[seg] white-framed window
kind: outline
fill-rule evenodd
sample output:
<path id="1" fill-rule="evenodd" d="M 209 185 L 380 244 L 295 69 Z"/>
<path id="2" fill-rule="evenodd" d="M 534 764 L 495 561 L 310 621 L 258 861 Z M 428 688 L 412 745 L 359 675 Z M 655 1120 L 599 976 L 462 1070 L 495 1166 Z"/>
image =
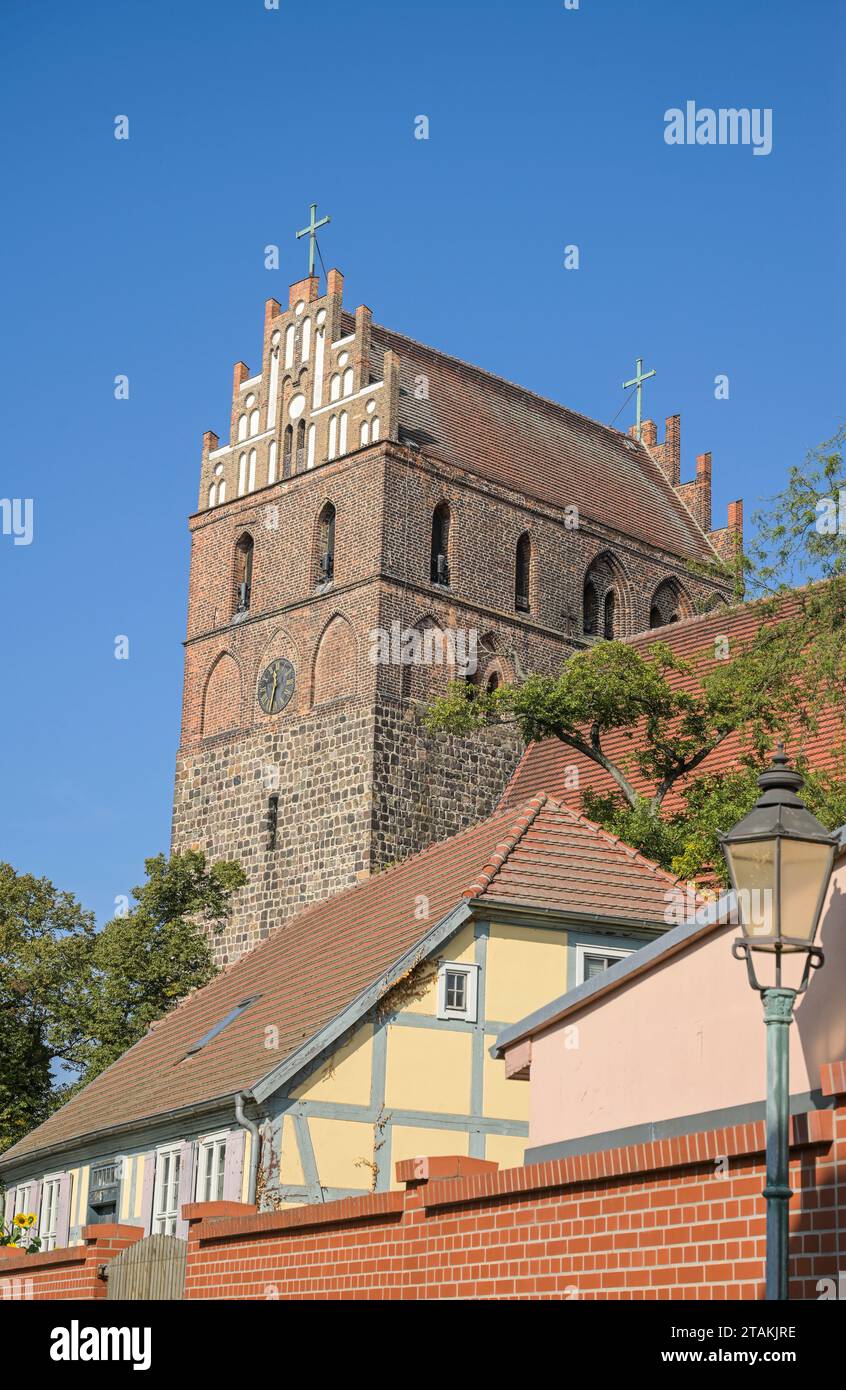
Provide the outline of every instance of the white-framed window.
<path id="1" fill-rule="evenodd" d="M 179 1211 L 180 1159 L 180 1147 L 159 1150 L 156 1155 L 153 1212 L 151 1233 L 175 1235 Z"/>
<path id="2" fill-rule="evenodd" d="M 32 1210 L 31 1206 L 32 1192 L 32 1183 L 26 1183 L 18 1186 L 15 1190 L 12 1216 L 19 1214 L 30 1214 Z"/>
<path id="3" fill-rule="evenodd" d="M 577 983 L 580 984 L 602 973 L 623 959 L 632 954 L 631 950 L 598 946 L 591 946 L 579 943 L 576 948 L 577 960 Z"/>
<path id="4" fill-rule="evenodd" d="M 479 969 L 478 965 L 444 961 L 439 965 L 438 978 L 438 1017 L 444 1019 L 454 1018 L 472 1022 L 477 1022 L 478 1003 L 478 975 Z"/>
<path id="5" fill-rule="evenodd" d="M 199 1145 L 197 1167 L 195 1201 L 200 1202 L 223 1201 L 227 1132 L 202 1138 Z"/>
<path id="6" fill-rule="evenodd" d="M 56 1243 L 61 1175 L 46 1176 L 42 1185 L 38 1231 L 41 1242 L 41 1249 L 45 1251 L 54 1250 Z"/>

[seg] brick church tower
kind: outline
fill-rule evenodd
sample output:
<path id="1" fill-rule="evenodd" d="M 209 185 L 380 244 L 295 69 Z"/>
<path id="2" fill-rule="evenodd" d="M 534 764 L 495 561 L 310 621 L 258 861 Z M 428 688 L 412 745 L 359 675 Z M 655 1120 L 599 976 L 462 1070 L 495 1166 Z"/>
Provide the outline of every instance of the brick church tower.
<path id="1" fill-rule="evenodd" d="M 557 667 L 569 653 L 606 636 L 624 636 L 729 599 L 731 587 L 717 560 L 737 538 L 739 503 L 726 530 L 710 531 L 710 456 L 698 460 L 696 483 L 680 483 L 677 416 L 668 420 L 665 444 L 646 421 L 643 444 L 465 363 L 372 324 L 368 307 L 344 311 L 342 274 L 331 269 L 323 295 L 315 275 L 291 286 L 288 308 L 267 300 L 260 369 L 235 365 L 229 438 L 204 435 L 198 512 L 191 517 L 191 559 L 181 745 L 177 756 L 172 848 L 202 847 L 211 858 L 239 858 L 248 876 L 229 926 L 215 944 L 220 962 L 236 958 L 299 909 L 485 817 L 497 803 L 521 750 L 513 733 L 504 729 L 469 739 L 428 736 L 419 724 L 421 705 L 459 675 L 487 684 Z"/>

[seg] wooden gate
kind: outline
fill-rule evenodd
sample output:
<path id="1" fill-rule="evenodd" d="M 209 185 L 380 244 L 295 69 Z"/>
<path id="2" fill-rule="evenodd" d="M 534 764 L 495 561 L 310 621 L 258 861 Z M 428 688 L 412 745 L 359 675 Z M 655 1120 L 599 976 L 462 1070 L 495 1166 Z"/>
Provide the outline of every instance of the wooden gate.
<path id="1" fill-rule="evenodd" d="M 187 1241 L 170 1235 L 156 1234 L 142 1239 L 124 1250 L 109 1263 L 107 1278 L 107 1298 L 126 1300 L 183 1300 L 186 1265 Z"/>

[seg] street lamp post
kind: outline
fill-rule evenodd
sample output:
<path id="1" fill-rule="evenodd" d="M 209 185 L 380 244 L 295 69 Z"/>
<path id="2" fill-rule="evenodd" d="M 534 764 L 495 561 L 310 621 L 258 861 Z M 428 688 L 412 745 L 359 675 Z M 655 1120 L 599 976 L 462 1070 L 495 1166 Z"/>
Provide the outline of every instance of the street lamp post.
<path id="1" fill-rule="evenodd" d="M 746 962 L 750 986 L 761 993 L 767 1036 L 766 1157 L 766 1300 L 786 1300 L 789 1296 L 788 1264 L 789 1150 L 789 1032 L 796 997 L 807 989 L 811 969 L 823 965 L 823 951 L 814 942 L 832 868 L 837 841 L 807 809 L 797 795 L 804 782 L 800 774 L 791 769 L 780 745 L 769 767 L 757 778 L 761 793 L 752 810 L 730 832 L 719 836 L 736 896 L 742 934 L 733 944 L 733 956 Z M 806 954 L 800 980 L 791 986 L 784 983 L 783 970 L 786 955 Z M 768 968 L 768 979 L 762 982 L 756 974 L 755 955 L 759 952 Z"/>

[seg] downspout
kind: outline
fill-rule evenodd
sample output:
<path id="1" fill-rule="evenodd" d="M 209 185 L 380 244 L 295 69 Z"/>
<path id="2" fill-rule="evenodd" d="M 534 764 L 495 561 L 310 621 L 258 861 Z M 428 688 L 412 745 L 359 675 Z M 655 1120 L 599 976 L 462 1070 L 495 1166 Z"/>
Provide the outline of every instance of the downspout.
<path id="1" fill-rule="evenodd" d="M 260 1137 L 258 1124 L 246 1118 L 244 1111 L 244 1103 L 249 1097 L 249 1093 L 240 1092 L 235 1095 L 235 1115 L 238 1122 L 251 1136 L 251 1141 L 249 1176 L 247 1200 L 251 1204 L 255 1204 L 257 1183 L 258 1168 L 260 1157 Z"/>

